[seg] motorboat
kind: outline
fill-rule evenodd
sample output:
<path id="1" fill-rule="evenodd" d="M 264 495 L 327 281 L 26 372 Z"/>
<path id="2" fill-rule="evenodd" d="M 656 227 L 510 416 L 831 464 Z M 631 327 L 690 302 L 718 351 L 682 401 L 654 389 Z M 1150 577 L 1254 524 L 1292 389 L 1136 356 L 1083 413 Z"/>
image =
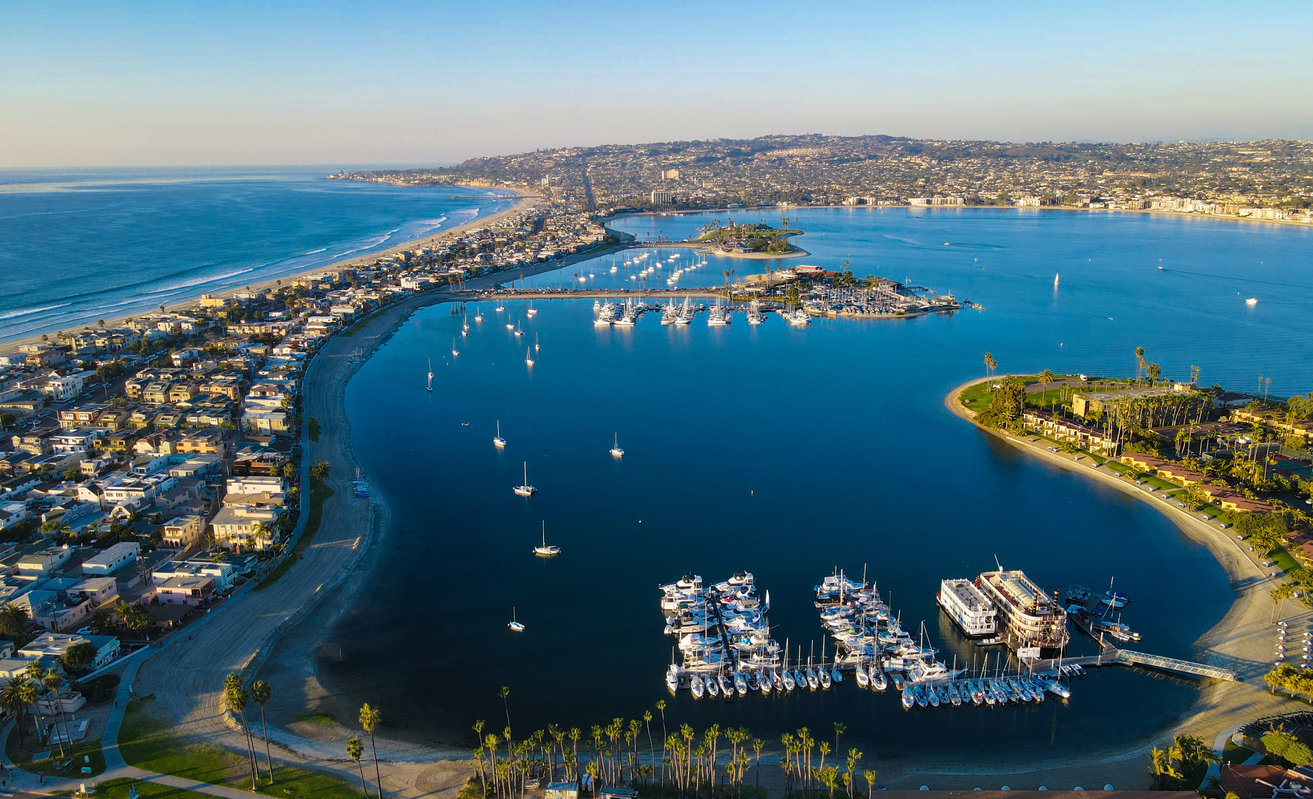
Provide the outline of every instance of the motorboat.
<path id="1" fill-rule="evenodd" d="M 545 539 L 545 519 L 542 524 L 542 538 L 541 545 L 534 548 L 534 553 L 541 557 L 554 557 L 560 554 L 561 550 L 557 545 L 547 545 Z"/>
<path id="2" fill-rule="evenodd" d="M 517 486 L 513 488 L 514 493 L 520 496 L 531 497 L 537 492 L 536 488 L 528 484 L 527 475 L 527 460 L 524 465 L 524 484 Z"/>
<path id="3" fill-rule="evenodd" d="M 709 676 L 708 676 L 705 682 L 706 693 L 713 698 L 719 696 L 720 691 L 718 681 Z"/>
<path id="4" fill-rule="evenodd" d="M 872 687 L 881 692 L 886 690 L 888 686 L 888 682 L 885 674 L 874 665 L 870 668 L 872 673 L 871 680 Z"/>

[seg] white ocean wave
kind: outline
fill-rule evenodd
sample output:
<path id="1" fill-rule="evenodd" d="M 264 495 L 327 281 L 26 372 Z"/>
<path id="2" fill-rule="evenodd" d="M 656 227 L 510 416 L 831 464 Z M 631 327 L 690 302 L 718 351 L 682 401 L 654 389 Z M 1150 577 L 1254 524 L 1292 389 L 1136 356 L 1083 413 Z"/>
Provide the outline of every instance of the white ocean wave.
<path id="1" fill-rule="evenodd" d="M 306 256 L 325 252 L 328 248 L 322 248 L 304 253 L 302 254 Z"/>
<path id="2" fill-rule="evenodd" d="M 180 282 L 149 291 L 148 294 L 159 294 L 169 292 L 174 292 L 180 289 L 192 287 L 233 277 L 254 271 L 255 267 L 247 267 L 249 268 L 234 271 L 218 275 L 199 277 L 193 280 Z"/>
<path id="3" fill-rule="evenodd" d="M 0 312 L 0 320 L 13 318 L 55 309 L 70 305 L 70 303 L 62 303 L 54 305 L 22 309 L 6 312 Z"/>

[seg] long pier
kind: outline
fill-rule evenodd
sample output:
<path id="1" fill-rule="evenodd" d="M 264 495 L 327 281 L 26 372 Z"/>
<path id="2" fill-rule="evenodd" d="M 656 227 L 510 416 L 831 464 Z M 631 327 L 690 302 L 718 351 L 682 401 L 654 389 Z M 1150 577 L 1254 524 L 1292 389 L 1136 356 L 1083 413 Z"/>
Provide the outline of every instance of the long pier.
<path id="1" fill-rule="evenodd" d="M 1055 670 L 1059 664 L 1098 668 L 1105 666 L 1137 666 L 1199 679 L 1207 678 L 1233 682 L 1242 682 L 1243 678 L 1234 671 L 1190 661 L 1117 648 L 1109 645 L 1104 647 L 1100 654 L 1056 659 L 1034 660 L 1031 665 L 1034 671 L 1041 673 Z"/>

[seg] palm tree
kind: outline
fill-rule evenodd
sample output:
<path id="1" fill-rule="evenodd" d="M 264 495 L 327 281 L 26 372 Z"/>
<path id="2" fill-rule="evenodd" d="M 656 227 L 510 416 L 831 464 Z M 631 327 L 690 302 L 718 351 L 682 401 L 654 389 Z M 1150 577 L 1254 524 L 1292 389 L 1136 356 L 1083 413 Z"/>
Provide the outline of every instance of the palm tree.
<path id="1" fill-rule="evenodd" d="M 1157 380 L 1161 375 L 1161 367 L 1157 364 L 1149 364 L 1146 369 L 1146 375 L 1148 376 L 1151 386 L 1156 384 Z"/>
<path id="2" fill-rule="evenodd" d="M 35 688 L 27 677 L 19 675 L 8 680 L 0 690 L 0 707 L 14 715 L 20 738 L 20 745 L 24 742 L 23 717 L 28 707 L 35 699 Z"/>
<path id="3" fill-rule="evenodd" d="M 1269 595 L 1273 601 L 1272 613 L 1270 618 L 1275 618 L 1277 610 L 1281 602 L 1294 596 L 1294 588 L 1291 583 L 1286 582 L 1279 585 L 1269 591 Z"/>
<path id="4" fill-rule="evenodd" d="M 40 731 L 44 729 L 44 722 L 38 701 L 41 696 L 45 696 L 48 692 L 45 681 L 49 673 L 48 669 L 40 661 L 30 664 L 25 671 L 25 676 L 29 679 L 34 694 L 33 705 L 36 716 L 38 731 L 38 739 L 42 738 Z M 64 754 L 64 748 L 62 736 L 60 736 L 59 745 L 62 758 Z M 56 732 L 59 727 L 56 723 Z"/>
<path id="5" fill-rule="evenodd" d="M 381 719 L 381 714 L 378 708 L 372 707 L 366 702 L 359 711 L 359 721 L 365 731 L 369 734 L 371 741 L 371 748 L 376 771 L 376 779 L 379 798 L 382 799 L 382 792 L 381 773 L 378 761 L 376 748 L 375 731 Z"/>
<path id="6" fill-rule="evenodd" d="M 46 690 L 48 696 L 53 698 L 64 727 L 62 738 L 60 742 L 62 752 L 64 739 L 71 745 L 72 739 L 69 730 L 67 716 L 64 710 L 63 702 L 59 692 L 65 683 L 64 676 L 56 668 L 49 668 L 41 681 Z M 58 722 L 55 727 L 58 731 Z"/>
<path id="7" fill-rule="evenodd" d="M 1136 346 L 1135 353 L 1137 361 L 1136 380 L 1139 381 L 1141 374 L 1141 370 L 1145 362 L 1144 359 L 1145 350 L 1143 346 Z"/>
<path id="8" fill-rule="evenodd" d="M 250 687 L 250 699 L 260 707 L 262 726 L 262 730 L 266 745 L 266 756 L 271 785 L 276 783 L 273 771 L 269 739 L 267 729 L 267 724 L 265 712 L 265 706 L 272 696 L 272 689 L 269 683 L 262 680 L 255 680 Z"/>
<path id="9" fill-rule="evenodd" d="M 224 701 L 228 709 L 238 714 L 245 734 L 251 768 L 252 784 L 251 791 L 256 791 L 258 783 L 257 763 L 244 710 L 248 702 L 248 697 L 246 691 L 240 684 L 240 678 L 230 673 L 224 695 Z"/>
<path id="10" fill-rule="evenodd" d="M 1045 396 L 1047 395 L 1047 385 L 1055 380 L 1055 375 L 1050 369 L 1046 368 L 1040 374 L 1038 378 L 1043 387 Z"/>
<path id="11" fill-rule="evenodd" d="M 834 751 L 837 757 L 840 750 L 839 745 L 839 739 L 841 734 L 846 731 L 846 725 L 840 722 L 835 722 L 833 723 L 835 734 L 835 746 Z"/>
<path id="12" fill-rule="evenodd" d="M 367 798 L 369 794 L 363 770 L 362 758 L 363 752 L 363 746 L 359 737 L 351 737 L 346 744 L 346 752 L 348 757 L 356 762 L 362 783 L 362 790 Z"/>
<path id="13" fill-rule="evenodd" d="M 868 788 L 868 799 L 873 799 L 874 784 L 877 774 L 876 770 L 867 770 L 863 771 L 863 777 L 867 784 Z"/>
<path id="14" fill-rule="evenodd" d="M 499 692 L 499 697 L 503 699 L 504 709 L 507 721 L 507 727 L 511 727 L 507 698 L 510 690 L 508 686 L 502 686 Z"/>
<path id="15" fill-rule="evenodd" d="M 984 360 L 987 370 L 987 377 L 992 377 L 993 370 L 997 367 L 997 363 L 990 352 L 985 352 Z"/>

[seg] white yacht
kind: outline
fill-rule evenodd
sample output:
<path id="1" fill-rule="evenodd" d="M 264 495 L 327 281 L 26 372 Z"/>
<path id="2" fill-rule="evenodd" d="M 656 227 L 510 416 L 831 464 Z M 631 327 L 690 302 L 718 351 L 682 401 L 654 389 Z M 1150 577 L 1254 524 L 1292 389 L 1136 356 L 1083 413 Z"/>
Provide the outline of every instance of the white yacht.
<path id="1" fill-rule="evenodd" d="M 801 307 L 792 312 L 783 314 L 788 322 L 792 325 L 797 326 L 806 326 L 810 324 L 810 316 Z"/>
<path id="2" fill-rule="evenodd" d="M 747 320 L 750 325 L 759 325 L 765 321 L 765 316 L 761 311 L 759 301 L 753 300 L 750 306 L 747 316 Z"/>
<path id="3" fill-rule="evenodd" d="M 997 612 L 993 604 L 972 581 L 965 579 L 946 579 L 941 581 L 941 587 L 937 597 L 937 602 L 968 637 L 985 637 L 993 635 L 997 632 L 996 616 Z"/>
<path id="4" fill-rule="evenodd" d="M 635 325 L 638 315 L 637 310 L 633 307 L 632 300 L 626 300 L 623 311 L 619 319 L 613 321 L 616 326 L 630 327 Z"/>
<path id="5" fill-rule="evenodd" d="M 618 432 L 615 436 L 613 448 L 610 449 L 610 454 L 617 459 L 623 458 L 624 454 L 624 450 L 618 447 Z"/>
<path id="6" fill-rule="evenodd" d="M 527 460 L 524 464 L 524 484 L 514 487 L 513 490 L 515 494 L 526 497 L 532 497 L 538 489 L 528 484 L 527 475 Z"/>
<path id="7" fill-rule="evenodd" d="M 497 433 L 493 441 L 496 448 L 500 449 L 504 449 L 506 445 L 506 441 L 500 434 L 499 419 L 497 422 Z"/>
<path id="8" fill-rule="evenodd" d="M 553 557 L 559 555 L 561 551 L 559 547 L 555 545 L 547 545 L 545 539 L 545 519 L 542 524 L 542 536 L 541 545 L 534 548 L 534 553 L 541 557 Z"/>
<path id="9" fill-rule="evenodd" d="M 730 322 L 730 316 L 725 306 L 718 301 L 710 310 L 708 321 L 708 326 L 727 326 Z"/>

